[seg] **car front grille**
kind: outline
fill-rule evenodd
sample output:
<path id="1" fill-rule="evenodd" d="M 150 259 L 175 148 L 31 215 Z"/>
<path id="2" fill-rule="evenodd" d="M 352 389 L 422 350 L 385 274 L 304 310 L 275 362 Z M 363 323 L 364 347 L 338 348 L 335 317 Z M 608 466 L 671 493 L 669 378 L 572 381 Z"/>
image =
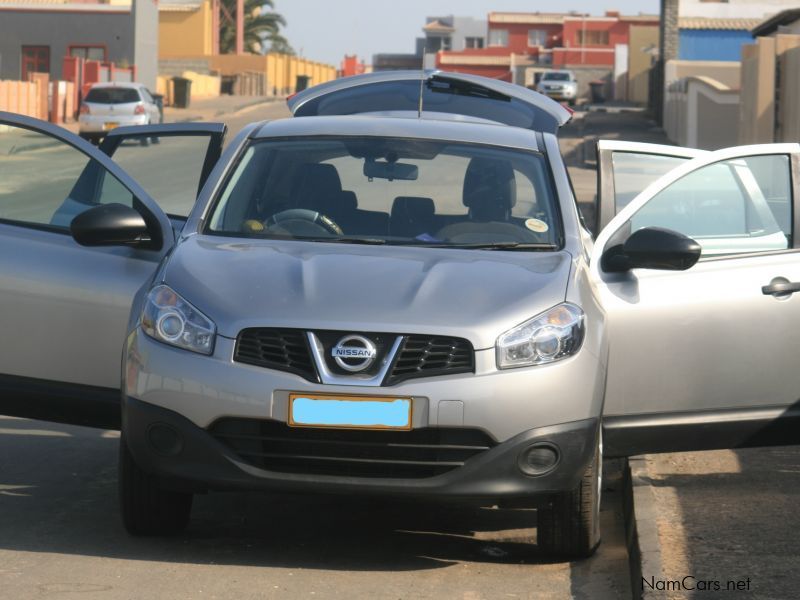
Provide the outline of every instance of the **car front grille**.
<path id="1" fill-rule="evenodd" d="M 433 477 L 463 466 L 467 460 L 484 452 L 496 445 L 495 441 L 482 430 L 462 428 L 426 428 L 404 431 L 341 430 L 318 428 L 296 428 L 277 421 L 252 419 L 225 418 L 215 422 L 209 429 L 212 436 L 239 456 L 244 462 L 269 471 L 300 474 L 376 478 L 408 478 L 415 479 Z"/>
<path id="2" fill-rule="evenodd" d="M 391 385 L 414 378 L 474 372 L 474 351 L 469 341 L 461 338 L 413 334 L 403 336 L 403 341 L 382 384 Z M 297 374 L 312 382 L 320 382 L 305 330 L 269 328 L 249 328 L 239 334 L 234 353 L 234 361 Z M 326 336 L 338 339 L 349 332 L 325 332 Z M 398 334 L 379 334 L 395 339 Z M 387 349 L 392 344 L 379 344 Z"/>
<path id="3" fill-rule="evenodd" d="M 411 335 L 406 337 L 395 362 L 388 376 L 388 383 L 392 384 L 411 378 L 461 373 L 474 371 L 474 354 L 471 344 L 466 340 L 458 338 L 417 335 Z"/>
<path id="4" fill-rule="evenodd" d="M 317 373 L 310 352 L 307 339 L 303 331 L 291 329 L 259 328 L 250 328 L 242 331 L 238 337 L 234 353 L 234 361 L 294 373 L 314 382 L 318 381 Z"/>

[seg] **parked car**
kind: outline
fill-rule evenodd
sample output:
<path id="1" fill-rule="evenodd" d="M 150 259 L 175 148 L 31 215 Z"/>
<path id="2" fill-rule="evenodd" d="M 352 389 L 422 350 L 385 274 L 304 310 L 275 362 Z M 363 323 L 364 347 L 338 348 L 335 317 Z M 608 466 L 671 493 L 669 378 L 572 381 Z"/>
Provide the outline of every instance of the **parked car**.
<path id="1" fill-rule="evenodd" d="M 581 222 L 555 133 L 568 111 L 540 94 L 493 80 L 439 73 L 423 75 L 423 95 L 436 109 L 418 111 L 420 78 L 401 74 L 353 78 L 310 89 L 289 101 L 295 118 L 247 126 L 220 155 L 224 125 L 180 124 L 113 129 L 97 149 L 58 127 L 20 115 L 0 114 L 0 301 L 5 351 L 0 356 L 0 413 L 121 429 L 119 486 L 123 522 L 132 535 L 154 535 L 180 532 L 189 522 L 193 494 L 210 490 L 287 490 L 312 493 L 375 494 L 538 508 L 536 542 L 544 551 L 566 557 L 587 557 L 598 546 L 602 459 L 643 453 L 797 443 L 800 338 L 794 333 L 800 316 L 798 238 L 800 144 L 766 144 L 702 153 L 655 145 L 600 146 L 601 230 L 594 241 Z M 192 209 L 165 208 L 151 196 L 178 179 L 182 191 L 202 188 Z M 163 142 L 147 149 L 121 142 L 155 135 Z"/>
<path id="2" fill-rule="evenodd" d="M 139 83 L 120 83 L 100 83 L 92 85 L 81 104 L 79 114 L 79 135 L 85 139 L 95 141 L 102 138 L 110 131 L 121 126 L 157 124 L 163 119 L 158 104 L 146 87 Z"/>
<path id="3" fill-rule="evenodd" d="M 536 91 L 556 100 L 565 101 L 572 106 L 577 101 L 578 95 L 578 85 L 574 72 L 567 70 L 552 70 L 544 73 L 536 86 Z"/>

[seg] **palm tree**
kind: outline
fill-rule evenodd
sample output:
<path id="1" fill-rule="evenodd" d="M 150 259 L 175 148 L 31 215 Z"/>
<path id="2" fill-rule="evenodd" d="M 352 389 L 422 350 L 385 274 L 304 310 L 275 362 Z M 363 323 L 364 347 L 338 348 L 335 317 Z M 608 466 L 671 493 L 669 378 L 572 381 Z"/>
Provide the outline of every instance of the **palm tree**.
<path id="1" fill-rule="evenodd" d="M 280 33 L 280 27 L 285 26 L 286 22 L 282 15 L 274 11 L 274 0 L 244 0 L 244 48 L 246 52 L 261 54 L 272 47 L 285 53 L 294 53 L 287 41 Z M 236 10 L 237 0 L 221 0 L 220 53 L 232 53 L 236 51 Z M 269 47 L 265 46 L 265 42 L 269 42 Z"/>

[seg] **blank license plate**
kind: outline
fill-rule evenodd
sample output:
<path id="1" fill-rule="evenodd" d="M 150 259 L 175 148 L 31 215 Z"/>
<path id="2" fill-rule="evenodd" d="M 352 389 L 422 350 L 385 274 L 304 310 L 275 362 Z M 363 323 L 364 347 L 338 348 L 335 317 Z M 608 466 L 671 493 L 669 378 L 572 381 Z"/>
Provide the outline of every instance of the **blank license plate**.
<path id="1" fill-rule="evenodd" d="M 411 430 L 412 403 L 410 398 L 342 396 L 318 394 L 289 394 L 289 425 L 296 427 L 320 427 L 350 429 L 388 429 Z"/>
<path id="2" fill-rule="evenodd" d="M 104 129 L 107 130 L 111 130 L 116 128 L 120 125 L 119 124 L 118 122 L 105 122 L 104 125 Z"/>

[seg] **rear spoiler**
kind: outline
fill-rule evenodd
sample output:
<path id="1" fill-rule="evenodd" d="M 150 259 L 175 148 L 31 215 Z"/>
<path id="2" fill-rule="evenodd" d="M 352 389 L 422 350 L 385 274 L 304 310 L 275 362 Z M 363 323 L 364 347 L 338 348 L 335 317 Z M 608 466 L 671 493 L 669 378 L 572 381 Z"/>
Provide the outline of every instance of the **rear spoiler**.
<path id="1" fill-rule="evenodd" d="M 493 79 L 472 75 L 434 70 L 378 72 L 339 79 L 309 88 L 288 98 L 287 104 L 295 117 L 310 116 L 345 115 L 399 111 L 416 111 L 419 105 L 420 83 L 422 83 L 423 117 L 425 109 L 433 112 L 457 114 L 535 130 L 554 133 L 571 119 L 572 112 L 544 95 L 524 87 Z"/>

